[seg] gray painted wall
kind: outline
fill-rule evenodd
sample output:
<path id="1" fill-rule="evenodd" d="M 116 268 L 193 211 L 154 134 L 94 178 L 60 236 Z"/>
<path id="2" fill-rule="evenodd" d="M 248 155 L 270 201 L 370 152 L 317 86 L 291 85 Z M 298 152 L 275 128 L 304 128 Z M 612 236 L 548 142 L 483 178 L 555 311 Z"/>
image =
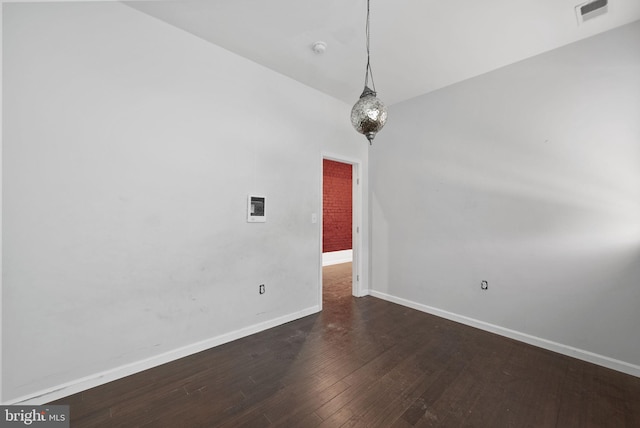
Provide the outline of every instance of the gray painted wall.
<path id="1" fill-rule="evenodd" d="M 372 293 L 400 299 L 487 326 L 492 325 L 554 343 L 623 362 L 640 371 L 640 159 L 640 21 L 391 107 L 387 127 L 380 133 L 370 154 L 372 224 Z M 490 289 L 481 291 L 480 282 L 487 279 Z"/>

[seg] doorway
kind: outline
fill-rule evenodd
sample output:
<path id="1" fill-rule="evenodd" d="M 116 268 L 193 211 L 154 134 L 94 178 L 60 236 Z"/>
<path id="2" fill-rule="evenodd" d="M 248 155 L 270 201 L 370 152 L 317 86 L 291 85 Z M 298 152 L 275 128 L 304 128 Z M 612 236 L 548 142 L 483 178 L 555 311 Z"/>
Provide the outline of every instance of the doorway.
<path id="1" fill-rule="evenodd" d="M 353 296 L 359 296 L 359 270 L 360 210 L 359 204 L 361 199 L 360 190 L 359 163 L 342 158 L 322 156 L 322 216 L 321 251 L 320 294 L 319 298 L 321 309 L 323 301 L 329 304 Z"/>

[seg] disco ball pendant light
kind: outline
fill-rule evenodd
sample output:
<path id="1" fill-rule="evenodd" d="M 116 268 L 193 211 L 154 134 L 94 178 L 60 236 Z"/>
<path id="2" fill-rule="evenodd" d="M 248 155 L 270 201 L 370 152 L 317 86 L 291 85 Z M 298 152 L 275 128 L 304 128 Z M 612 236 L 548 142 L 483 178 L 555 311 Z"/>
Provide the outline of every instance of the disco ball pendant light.
<path id="1" fill-rule="evenodd" d="M 351 115 L 351 121 L 354 128 L 360 133 L 365 135 L 371 145 L 376 134 L 382 129 L 386 122 L 387 118 L 387 109 L 383 102 L 376 97 L 376 92 L 370 62 L 370 13 L 369 0 L 367 0 L 366 42 L 367 59 L 364 89 L 359 99 L 352 108 Z M 369 82 L 370 77 L 372 89 L 368 86 Z"/>

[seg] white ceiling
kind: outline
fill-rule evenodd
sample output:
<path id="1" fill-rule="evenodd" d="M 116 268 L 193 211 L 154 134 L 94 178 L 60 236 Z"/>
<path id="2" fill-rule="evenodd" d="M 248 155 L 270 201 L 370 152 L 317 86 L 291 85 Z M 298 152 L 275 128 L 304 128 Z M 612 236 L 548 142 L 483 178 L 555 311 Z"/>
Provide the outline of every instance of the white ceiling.
<path id="1" fill-rule="evenodd" d="M 371 62 L 379 98 L 390 105 L 443 87 L 640 19 L 640 0 L 609 0 L 608 13 L 579 25 L 574 8 L 586 0 L 371 0 Z M 130 6 L 319 90 L 351 104 L 357 100 L 363 88 L 366 59 L 365 40 L 366 0 L 178 0 L 160 1 L 124 2 Z M 325 41 L 328 50 L 322 55 L 315 54 L 310 47 L 317 41 Z"/>

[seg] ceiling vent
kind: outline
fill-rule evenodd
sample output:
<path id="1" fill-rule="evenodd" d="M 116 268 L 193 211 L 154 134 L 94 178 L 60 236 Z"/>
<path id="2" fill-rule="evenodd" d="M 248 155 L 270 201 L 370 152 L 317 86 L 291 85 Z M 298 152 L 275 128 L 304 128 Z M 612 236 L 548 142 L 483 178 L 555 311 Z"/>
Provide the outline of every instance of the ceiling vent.
<path id="1" fill-rule="evenodd" d="M 576 6 L 576 13 L 579 25 L 586 21 L 597 17 L 607 13 L 608 9 L 608 0 L 593 0 Z"/>

